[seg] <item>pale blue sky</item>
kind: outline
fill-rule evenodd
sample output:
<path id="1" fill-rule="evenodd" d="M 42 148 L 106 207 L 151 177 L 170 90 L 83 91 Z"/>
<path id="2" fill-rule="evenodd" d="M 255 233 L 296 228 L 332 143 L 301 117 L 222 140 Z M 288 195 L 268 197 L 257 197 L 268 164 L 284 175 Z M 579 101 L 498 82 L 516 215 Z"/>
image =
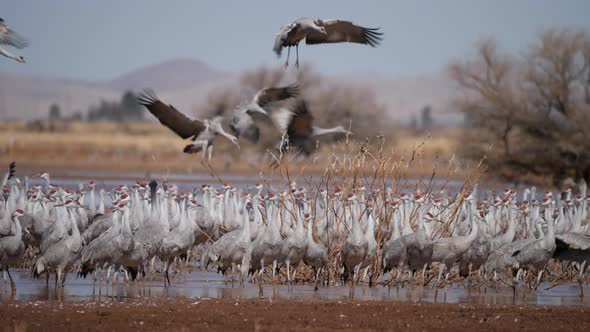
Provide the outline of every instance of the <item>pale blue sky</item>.
<path id="1" fill-rule="evenodd" d="M 381 27 L 386 35 L 382 45 L 375 49 L 359 45 L 341 45 L 301 46 L 300 59 L 311 63 L 319 71 L 330 74 L 374 73 L 392 77 L 424 74 L 442 70 L 451 58 L 468 54 L 475 42 L 484 37 L 495 36 L 505 49 L 515 50 L 531 42 L 536 33 L 547 27 L 569 27 L 590 30 L 590 1 L 503 0 L 489 1 L 461 0 L 439 1 L 397 1 L 303 0 L 291 1 L 249 0 L 182 1 L 122 0 L 1 0 L 0 16 L 17 31 L 31 39 L 31 47 L 19 51 L 29 62 L 24 65 L 0 57 L 0 71 L 23 73 L 37 76 L 79 79 L 110 79 L 138 67 L 179 57 L 189 57 L 202 60 L 216 68 L 229 71 L 240 71 L 262 65 L 276 65 L 284 63 L 271 52 L 274 38 L 280 26 L 300 17 L 341 18 L 369 27 Z"/>

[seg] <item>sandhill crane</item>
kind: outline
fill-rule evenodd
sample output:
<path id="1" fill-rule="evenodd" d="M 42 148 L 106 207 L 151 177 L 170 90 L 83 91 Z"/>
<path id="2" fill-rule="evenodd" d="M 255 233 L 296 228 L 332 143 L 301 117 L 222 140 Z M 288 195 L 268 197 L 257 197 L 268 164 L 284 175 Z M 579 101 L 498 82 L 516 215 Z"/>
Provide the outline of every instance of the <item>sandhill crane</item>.
<path id="1" fill-rule="evenodd" d="M 251 243 L 250 240 L 250 225 L 249 214 L 254 204 L 249 199 L 246 203 L 246 211 L 243 212 L 241 229 L 234 230 L 223 235 L 204 252 L 201 259 L 201 266 L 206 269 L 211 262 L 220 262 L 220 269 L 224 274 L 227 269 L 231 269 L 232 277 L 231 275 L 232 284 L 234 277 L 235 267 L 242 264 L 243 258 Z M 240 279 L 240 282 L 243 282 L 243 274 Z"/>
<path id="2" fill-rule="evenodd" d="M 358 200 L 356 195 L 353 195 L 347 199 L 353 203 L 349 210 L 351 216 L 350 220 L 351 224 L 351 230 L 344 243 L 341 254 L 344 267 L 344 282 L 350 281 L 351 288 L 354 282 L 353 277 L 366 257 L 368 250 L 368 241 L 363 235 L 357 213 L 357 208 Z"/>
<path id="3" fill-rule="evenodd" d="M 309 18 L 301 18 L 288 25 L 282 27 L 276 37 L 273 50 L 280 57 L 283 48 L 288 46 L 288 53 L 285 67 L 288 66 L 290 47 L 295 46 L 297 53 L 296 66 L 299 67 L 298 52 L 298 45 L 304 38 L 307 44 L 337 43 L 346 42 L 365 44 L 375 47 L 381 43 L 383 33 L 379 32 L 379 28 L 367 28 L 353 24 L 352 22 L 334 19 L 330 20 L 326 20 Z"/>
<path id="4" fill-rule="evenodd" d="M 296 273 L 297 265 L 302 261 L 307 249 L 307 243 L 301 213 L 296 209 L 295 211 L 291 211 L 295 214 L 296 223 L 295 230 L 289 233 L 283 243 L 281 250 L 281 255 L 284 259 L 287 269 L 287 280 L 291 285 Z M 291 263 L 293 266 L 293 275 L 290 274 Z M 286 213 L 290 213 L 290 211 L 286 211 Z"/>
<path id="5" fill-rule="evenodd" d="M 218 135 L 223 136 L 233 143 L 238 149 L 240 148 L 236 137 L 228 133 L 223 129 L 222 124 L 223 117 L 218 116 L 208 119 L 202 121 L 198 120 L 192 120 L 177 110 L 171 105 L 166 105 L 158 99 L 152 91 L 145 91 L 138 99 L 140 103 L 148 109 L 162 124 L 170 129 L 183 139 L 192 138 L 192 144 L 187 145 L 184 149 L 184 153 L 197 153 L 202 150 L 203 161 L 206 157 L 210 163 L 213 150 L 213 139 Z"/>
<path id="6" fill-rule="evenodd" d="M 556 248 L 553 254 L 553 258 L 569 262 L 576 262 L 579 266 L 579 275 L 577 276 L 577 280 L 580 290 L 580 296 L 584 297 L 583 288 L 583 276 L 588 266 L 588 262 L 590 259 L 590 234 L 570 232 L 564 234 L 556 235 L 555 238 Z"/>
<path id="7" fill-rule="evenodd" d="M 82 247 L 81 237 L 75 219 L 70 215 L 70 210 L 79 208 L 78 204 L 73 201 L 69 200 L 64 203 L 54 206 L 59 209 L 66 209 L 61 217 L 67 220 L 71 226 L 72 232 L 70 236 L 66 235 L 61 239 L 53 244 L 40 256 L 34 264 L 33 271 L 33 276 L 37 277 L 44 272 L 48 273 L 51 269 L 57 273 L 56 286 L 62 286 L 65 281 L 65 276 L 62 280 L 62 273 L 66 272 L 72 265 L 76 259 Z"/>
<path id="8" fill-rule="evenodd" d="M 16 293 L 16 286 L 9 272 L 9 267 L 16 265 L 25 251 L 25 245 L 22 239 L 22 228 L 19 219 L 20 217 L 24 216 L 24 211 L 20 209 L 16 209 L 12 216 L 12 220 L 15 227 L 15 231 L 14 235 L 4 236 L 0 237 L 0 265 L 8 275 L 10 279 L 11 287 L 13 293 Z"/>
<path id="9" fill-rule="evenodd" d="M 134 248 L 134 243 L 129 223 L 129 210 L 125 203 L 117 203 L 118 205 L 112 207 L 113 213 L 112 217 L 113 222 L 111 227 L 95 239 L 83 247 L 80 255 L 81 273 L 83 275 L 91 270 L 100 267 L 104 267 L 112 265 L 121 260 L 121 257 L 129 253 Z"/>
<path id="10" fill-rule="evenodd" d="M 473 204 L 475 204 L 473 197 L 471 195 L 465 199 L 467 214 L 471 228 L 471 232 L 467 236 L 442 238 L 434 241 L 433 245 L 432 262 L 439 262 L 439 272 L 437 280 L 434 286 L 438 284 L 441 278 L 443 272 L 446 268 L 445 282 L 447 279 L 453 266 L 460 258 L 472 245 L 478 235 L 479 230 L 478 223 L 479 223 L 474 215 L 474 209 Z"/>
<path id="11" fill-rule="evenodd" d="M 259 294 L 262 298 L 263 295 L 261 281 L 262 283 L 262 275 L 267 265 L 272 262 L 272 270 L 273 284 L 275 277 L 277 260 L 280 256 L 280 252 L 282 248 L 282 238 L 277 223 L 280 222 L 279 218 L 278 197 L 272 193 L 268 200 L 269 204 L 266 208 L 266 227 L 252 243 L 245 254 L 242 263 L 242 273 L 246 272 L 246 268 L 255 275 L 257 275 L 259 286 Z"/>
<path id="12" fill-rule="evenodd" d="M 242 136 L 255 143 L 259 140 L 260 129 L 255 125 L 254 117 L 259 114 L 263 116 L 266 120 L 270 119 L 276 127 L 280 128 L 284 127 L 283 123 L 289 119 L 281 118 L 279 113 L 276 114 L 271 111 L 270 107 L 281 101 L 299 96 L 299 88 L 297 84 L 293 84 L 288 86 L 264 88 L 257 92 L 247 105 L 237 110 L 234 114 L 229 126 L 232 131 L 238 136 Z"/>
<path id="13" fill-rule="evenodd" d="M 424 195 L 416 194 L 414 198 L 418 212 L 417 228 L 415 232 L 406 236 L 405 244 L 407 252 L 407 256 L 409 269 L 409 282 L 412 283 L 412 279 L 414 274 L 419 268 L 423 268 L 422 279 L 422 285 L 425 281 L 425 271 L 427 266 L 432 260 L 434 249 L 434 242 L 430 239 L 430 234 L 425 224 L 425 210 L 423 204 L 426 198 Z"/>
<path id="14" fill-rule="evenodd" d="M 382 257 L 382 265 L 384 273 L 389 273 L 393 268 L 397 268 L 397 279 L 399 281 L 403 267 L 407 262 L 407 248 L 406 243 L 408 240 L 408 235 L 401 236 L 398 221 L 401 214 L 394 201 L 390 201 L 386 204 L 393 206 L 392 227 L 393 229 L 390 238 L 384 243 L 381 251 Z"/>
<path id="15" fill-rule="evenodd" d="M 329 128 L 323 128 L 313 125 L 314 118 L 308 107 L 307 102 L 302 99 L 298 99 L 293 105 L 271 109 L 267 112 L 275 128 L 281 135 L 281 140 L 278 145 L 281 152 L 285 152 L 288 147 L 293 147 L 302 152 L 308 156 L 315 150 L 317 139 L 331 135 L 336 135 L 335 138 L 341 138 L 353 134 L 341 126 Z M 256 124 L 250 116 L 251 112 L 240 111 L 234 115 L 230 127 L 238 136 L 242 135 L 249 140 L 255 143 L 259 140 L 259 130 Z"/>
<path id="16" fill-rule="evenodd" d="M 373 263 L 376 256 L 377 250 L 377 242 L 375 238 L 375 226 L 376 222 L 372 216 L 373 206 L 370 202 L 366 204 L 367 226 L 364 236 L 367 242 L 367 253 L 364 260 L 361 264 L 360 268 L 364 270 L 362 276 L 360 280 L 364 281 L 367 275 L 369 269 Z M 371 279 L 370 282 L 371 285 Z"/>
<path id="17" fill-rule="evenodd" d="M 9 45 L 14 47 L 18 49 L 21 49 L 28 46 L 28 41 L 17 33 L 12 30 L 8 26 L 2 18 L 0 18 L 0 45 Z M 0 54 L 19 62 L 24 63 L 25 61 L 24 57 L 20 55 L 17 55 L 0 48 Z"/>
<path id="18" fill-rule="evenodd" d="M 188 210 L 197 206 L 197 201 L 192 200 L 181 203 L 180 212 L 180 221 L 178 226 L 164 236 L 162 243 L 159 249 L 159 256 L 161 260 L 165 262 L 165 286 L 167 281 L 169 287 L 171 285 L 169 277 L 169 269 L 173 259 L 186 253 L 194 245 L 195 235 L 192 221 L 188 220 Z"/>
<path id="19" fill-rule="evenodd" d="M 149 182 L 150 194 L 150 209 L 147 215 L 133 236 L 134 246 L 130 253 L 121 258 L 120 264 L 129 268 L 135 269 L 141 265 L 146 264 L 156 256 L 161 245 L 165 235 L 169 232 L 169 227 L 168 223 L 162 220 L 168 217 L 164 213 L 160 213 L 164 208 L 160 206 L 160 202 L 158 202 L 158 185 L 156 181 Z M 143 270 L 144 276 L 146 269 L 144 265 Z M 132 271 L 133 276 L 137 271 Z"/>
<path id="20" fill-rule="evenodd" d="M 544 268 L 547 263 L 552 257 L 556 249 L 554 226 L 554 220 L 551 218 L 547 218 L 547 232 L 544 237 L 531 242 L 519 250 L 515 251 L 512 256 L 513 256 L 515 261 L 514 266 L 515 269 L 526 269 L 535 268 L 539 271 L 536 285 L 538 285 L 544 272 Z"/>
<path id="21" fill-rule="evenodd" d="M 315 289 L 317 292 L 318 288 L 319 276 L 323 268 L 327 268 L 329 263 L 327 249 L 325 245 L 320 241 L 316 242 L 313 237 L 313 227 L 312 216 L 307 213 L 303 216 L 306 218 L 307 228 L 307 236 L 306 238 L 307 244 L 305 253 L 303 257 L 303 260 L 306 265 L 314 267 L 316 270 L 315 279 Z"/>

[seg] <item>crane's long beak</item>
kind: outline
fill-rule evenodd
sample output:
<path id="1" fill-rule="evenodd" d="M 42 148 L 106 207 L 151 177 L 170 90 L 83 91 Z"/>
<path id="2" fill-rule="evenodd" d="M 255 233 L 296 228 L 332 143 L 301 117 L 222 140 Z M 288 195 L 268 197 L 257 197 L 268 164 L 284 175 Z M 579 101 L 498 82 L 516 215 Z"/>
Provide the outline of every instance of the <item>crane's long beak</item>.
<path id="1" fill-rule="evenodd" d="M 234 143 L 234 145 L 239 149 L 237 150 L 241 150 L 241 149 L 238 143 Z"/>

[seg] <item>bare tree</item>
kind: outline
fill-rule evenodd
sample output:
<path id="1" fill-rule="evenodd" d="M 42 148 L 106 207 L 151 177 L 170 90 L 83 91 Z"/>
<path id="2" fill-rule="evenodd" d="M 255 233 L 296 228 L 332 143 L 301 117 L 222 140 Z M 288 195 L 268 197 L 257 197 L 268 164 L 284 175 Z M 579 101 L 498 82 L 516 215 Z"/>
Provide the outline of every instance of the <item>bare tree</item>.
<path id="1" fill-rule="evenodd" d="M 502 54 L 493 40 L 486 40 L 478 45 L 475 58 L 464 61 L 455 61 L 449 67 L 451 78 L 456 82 L 463 94 L 455 100 L 457 108 L 464 112 L 474 130 L 467 130 L 464 151 L 468 157 L 481 158 L 485 153 L 492 172 L 509 179 L 515 179 L 526 174 L 551 178 L 556 185 L 567 176 L 590 181 L 590 151 L 588 144 L 590 137 L 590 99 L 589 95 L 590 75 L 590 38 L 586 32 L 553 29 L 541 33 L 536 41 L 518 57 Z"/>

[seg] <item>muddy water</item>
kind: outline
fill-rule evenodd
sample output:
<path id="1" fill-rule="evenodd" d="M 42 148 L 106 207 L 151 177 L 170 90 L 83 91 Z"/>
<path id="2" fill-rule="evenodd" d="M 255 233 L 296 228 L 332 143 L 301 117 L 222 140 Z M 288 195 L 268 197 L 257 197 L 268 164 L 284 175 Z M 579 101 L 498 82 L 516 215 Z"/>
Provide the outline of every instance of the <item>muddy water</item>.
<path id="1" fill-rule="evenodd" d="M 286 286 L 264 285 L 264 297 L 273 300 L 308 300 L 347 301 L 353 300 L 370 301 L 400 301 L 446 303 L 485 304 L 524 304 L 562 306 L 590 306 L 590 297 L 580 298 L 577 285 L 565 284 L 546 290 L 550 285 L 542 284 L 537 291 L 520 288 L 515 299 L 510 288 L 503 287 L 497 291 L 492 287 L 467 290 L 462 285 L 456 284 L 443 289 L 435 290 L 429 287 L 399 288 L 389 288 L 378 286 L 373 288 L 358 286 L 351 291 L 348 287 L 335 286 L 331 287 L 322 287 L 315 293 L 313 286 L 295 285 L 291 290 Z M 99 282 L 94 288 L 92 277 L 85 279 L 68 278 L 64 289 L 55 292 L 53 278 L 47 288 L 45 280 L 35 280 L 31 278 L 29 270 L 12 270 L 12 275 L 17 285 L 17 293 L 13 297 L 4 285 L 0 285 L 0 301 L 18 300 L 26 301 L 124 301 L 129 298 L 149 297 L 154 298 L 199 298 L 254 299 L 259 297 L 259 290 L 257 285 L 249 283 L 244 286 L 226 284 L 221 276 L 213 273 L 195 272 L 176 276 L 171 287 L 164 288 L 160 274 L 150 287 L 144 287 L 142 282 L 128 284 L 121 281 L 113 287 L 110 283 L 108 288 L 104 285 L 99 295 Z M 585 293 L 590 295 L 590 287 L 585 284 Z"/>

